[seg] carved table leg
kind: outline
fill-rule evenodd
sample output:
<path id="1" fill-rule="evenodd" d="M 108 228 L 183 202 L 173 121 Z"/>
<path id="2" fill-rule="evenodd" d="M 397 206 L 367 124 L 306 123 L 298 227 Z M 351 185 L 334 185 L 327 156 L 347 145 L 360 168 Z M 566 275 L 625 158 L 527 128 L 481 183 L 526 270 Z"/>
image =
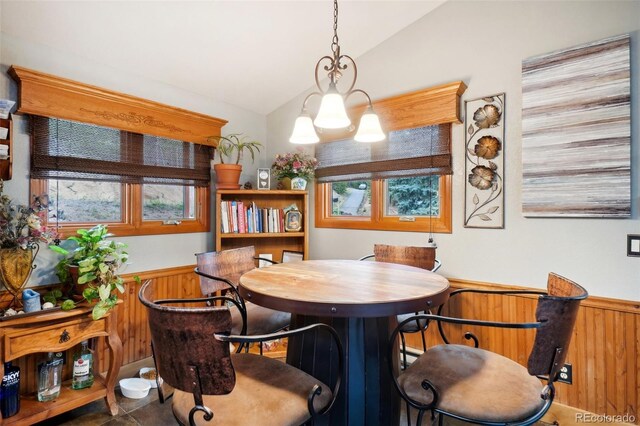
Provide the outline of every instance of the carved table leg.
<path id="1" fill-rule="evenodd" d="M 123 351 L 122 342 L 117 332 L 117 309 L 113 309 L 110 315 L 106 318 L 107 324 L 107 329 L 109 334 L 106 338 L 106 343 L 110 350 L 110 359 L 106 379 L 106 392 L 105 400 L 111 414 L 115 416 L 118 412 L 118 408 L 115 396 L 115 383 L 122 363 Z"/>

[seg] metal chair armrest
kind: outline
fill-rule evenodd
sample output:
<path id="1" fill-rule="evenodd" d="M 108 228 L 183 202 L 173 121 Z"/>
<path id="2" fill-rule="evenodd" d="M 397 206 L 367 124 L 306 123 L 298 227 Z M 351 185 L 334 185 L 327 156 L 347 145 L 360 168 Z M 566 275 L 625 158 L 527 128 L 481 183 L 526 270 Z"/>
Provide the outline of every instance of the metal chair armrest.
<path id="1" fill-rule="evenodd" d="M 547 293 L 541 290 L 493 290 L 471 289 L 459 289 L 451 292 L 449 296 L 449 301 L 453 297 L 463 293 L 495 294 L 502 295 L 519 295 L 523 294 L 546 295 Z M 441 321 L 438 321 L 438 330 L 443 340 L 446 344 L 450 343 L 443 328 Z M 464 337 L 468 340 L 473 338 L 477 348 L 478 339 L 471 333 L 466 333 Z M 442 316 L 442 311 L 445 305 L 444 304 L 439 306 L 437 313 L 437 316 Z M 486 324 L 467 324 L 470 325 L 479 325 L 492 326 L 490 321 L 479 321 Z M 513 327 L 517 329 L 522 327 Z M 450 318 L 448 317 L 442 317 L 445 318 Z"/>
<path id="2" fill-rule="evenodd" d="M 315 329 L 323 329 L 330 333 L 336 345 L 338 352 L 338 370 L 335 384 L 332 390 L 333 394 L 332 400 L 324 409 L 319 412 L 315 412 L 313 405 L 313 400 L 318 393 L 319 388 L 316 384 L 309 394 L 308 401 L 308 406 L 310 414 L 314 417 L 325 413 L 331 408 L 335 401 L 341 385 L 343 375 L 344 361 L 344 350 L 338 334 L 334 328 L 326 324 L 321 323 L 317 323 L 296 329 L 261 335 L 245 336 L 234 335 L 214 334 L 214 337 L 218 340 L 226 342 L 246 344 L 256 342 L 272 340 L 309 332 Z"/>
<path id="3" fill-rule="evenodd" d="M 260 261 L 265 261 L 272 264 L 278 264 L 281 262 L 273 261 L 275 260 L 259 257 L 255 257 L 252 259 Z"/>
<path id="4" fill-rule="evenodd" d="M 434 268 L 430 271 L 435 272 L 442 266 L 442 262 L 438 259 L 435 259 L 434 264 Z"/>
<path id="5" fill-rule="evenodd" d="M 194 267 L 194 271 L 196 274 L 209 279 L 218 281 L 223 282 L 228 285 L 237 292 L 237 286 L 231 281 L 225 278 L 221 277 L 214 276 L 200 271 L 198 267 Z"/>
<path id="6" fill-rule="evenodd" d="M 196 274 L 209 279 L 218 281 L 223 282 L 229 286 L 229 288 L 242 306 L 243 310 L 247 311 L 246 310 L 245 302 L 239 293 L 236 285 L 228 279 L 221 277 L 214 276 L 200 271 L 197 266 L 194 270 Z"/>

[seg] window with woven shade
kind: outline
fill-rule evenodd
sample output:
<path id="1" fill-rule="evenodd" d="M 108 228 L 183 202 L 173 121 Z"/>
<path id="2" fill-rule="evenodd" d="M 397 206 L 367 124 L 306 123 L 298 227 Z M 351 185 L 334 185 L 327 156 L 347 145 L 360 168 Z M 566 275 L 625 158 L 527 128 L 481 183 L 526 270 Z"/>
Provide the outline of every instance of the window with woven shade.
<path id="1" fill-rule="evenodd" d="M 207 198 L 210 176 L 210 162 L 213 152 L 212 147 L 150 135 L 146 135 L 84 123 L 47 117 L 31 116 L 31 177 L 39 192 L 48 194 L 50 207 L 49 225 L 58 227 L 63 233 L 97 223 L 108 223 L 112 232 L 122 235 L 205 231 L 208 220 L 197 213 Z"/>
<path id="2" fill-rule="evenodd" d="M 451 232 L 451 176 L 452 172 L 451 133 L 452 123 L 459 122 L 457 108 L 459 96 L 464 88 L 462 83 L 447 85 L 448 97 L 443 97 L 441 87 L 434 88 L 402 95 L 377 102 L 375 106 L 387 131 L 387 140 L 374 143 L 359 143 L 348 137 L 336 137 L 322 141 L 316 148 L 315 154 L 319 164 L 316 174 L 316 206 L 315 223 L 317 227 L 428 232 Z"/>
<path id="3" fill-rule="evenodd" d="M 225 120 L 13 65 L 8 72 L 19 85 L 18 113 L 29 115 L 31 135 L 31 195 L 48 195 L 50 212 L 47 225 L 57 228 L 63 236 L 72 235 L 77 229 L 90 227 L 98 223 L 109 224 L 109 231 L 119 236 L 197 232 L 207 232 L 210 228 L 210 164 L 216 144 L 215 137 L 220 135 Z"/>

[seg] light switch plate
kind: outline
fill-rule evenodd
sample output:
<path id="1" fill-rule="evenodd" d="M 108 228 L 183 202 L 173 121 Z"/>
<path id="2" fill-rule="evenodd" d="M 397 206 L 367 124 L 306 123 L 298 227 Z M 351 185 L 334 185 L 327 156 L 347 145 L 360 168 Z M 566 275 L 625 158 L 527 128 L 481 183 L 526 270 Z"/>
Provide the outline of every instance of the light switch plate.
<path id="1" fill-rule="evenodd" d="M 627 256 L 640 257 L 640 235 L 636 235 L 628 234 L 627 237 Z"/>

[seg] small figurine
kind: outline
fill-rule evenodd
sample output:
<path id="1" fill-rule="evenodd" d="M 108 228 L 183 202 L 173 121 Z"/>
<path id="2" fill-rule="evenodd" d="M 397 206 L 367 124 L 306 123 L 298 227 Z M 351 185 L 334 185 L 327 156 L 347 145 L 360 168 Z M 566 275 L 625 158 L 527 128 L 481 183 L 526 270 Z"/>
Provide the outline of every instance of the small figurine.
<path id="1" fill-rule="evenodd" d="M 244 183 L 243 188 L 248 190 L 253 189 L 253 186 L 251 182 L 249 181 L 248 181 Z"/>

